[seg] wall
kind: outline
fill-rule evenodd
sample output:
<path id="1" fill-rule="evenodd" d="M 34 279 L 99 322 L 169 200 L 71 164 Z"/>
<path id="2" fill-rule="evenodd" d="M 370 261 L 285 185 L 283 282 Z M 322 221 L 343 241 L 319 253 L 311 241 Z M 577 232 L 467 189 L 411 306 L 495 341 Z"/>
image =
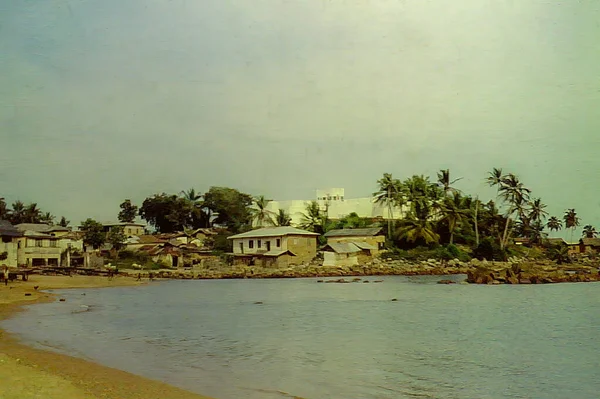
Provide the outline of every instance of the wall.
<path id="1" fill-rule="evenodd" d="M 18 267 L 18 244 L 16 238 L 11 238 L 11 242 L 4 243 L 0 239 L 0 253 L 7 252 L 7 259 L 3 261 L 0 261 L 0 265 L 5 264 L 11 267 Z"/>
<path id="2" fill-rule="evenodd" d="M 287 250 L 286 241 L 286 237 L 278 237 L 249 238 L 237 239 L 233 239 L 233 254 L 240 254 L 242 253 L 247 254 L 253 254 L 262 253 L 266 252 L 267 248 L 266 242 L 271 242 L 271 251 L 278 250 Z M 277 247 L 277 239 L 280 239 L 280 247 Z M 258 247 L 258 240 L 261 240 L 261 248 Z M 240 243 L 243 243 L 243 253 L 240 247 Z M 253 243 L 253 248 L 250 248 L 250 241 L 254 242 Z"/>
<path id="3" fill-rule="evenodd" d="M 298 264 L 308 262 L 312 260 L 316 255 L 317 241 L 317 237 L 313 236 L 287 236 L 286 244 L 287 244 L 285 249 L 289 250 L 297 256 L 291 258 L 291 264 Z"/>
<path id="4" fill-rule="evenodd" d="M 358 259 L 356 254 L 339 254 L 331 251 L 323 252 L 324 259 L 323 266 L 349 266 L 358 265 Z"/>
<path id="5" fill-rule="evenodd" d="M 17 256 L 17 261 L 19 265 L 23 265 L 28 267 L 33 265 L 33 259 L 43 259 L 45 265 L 52 259 L 59 266 L 60 262 L 62 250 L 58 244 L 58 240 L 42 239 L 42 246 L 40 247 L 36 246 L 36 238 L 30 238 L 22 237 L 18 238 L 19 246 Z M 51 246 L 51 242 L 55 243 L 55 247 Z"/>

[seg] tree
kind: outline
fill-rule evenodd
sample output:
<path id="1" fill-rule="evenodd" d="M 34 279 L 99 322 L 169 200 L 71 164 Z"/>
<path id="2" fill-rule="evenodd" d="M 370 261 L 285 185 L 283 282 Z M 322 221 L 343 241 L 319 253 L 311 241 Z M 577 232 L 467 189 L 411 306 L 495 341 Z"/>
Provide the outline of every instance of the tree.
<path id="1" fill-rule="evenodd" d="M 546 205 L 542 203 L 540 198 L 537 198 L 529 203 L 530 210 L 528 216 L 531 221 L 536 222 L 541 222 L 547 217 L 548 213 L 545 211 Z"/>
<path id="2" fill-rule="evenodd" d="M 497 194 L 499 194 L 499 190 L 502 182 L 503 176 L 503 170 L 500 168 L 493 168 L 491 172 L 488 173 L 488 176 L 486 180 L 489 186 L 492 187 L 496 187 L 497 189 Z"/>
<path id="3" fill-rule="evenodd" d="M 31 203 L 25 208 L 24 213 L 24 222 L 27 223 L 40 223 L 42 215 L 41 210 L 37 207 L 37 203 Z"/>
<path id="4" fill-rule="evenodd" d="M 454 192 L 451 197 L 446 197 L 441 205 L 442 221 L 446 221 L 448 224 L 450 235 L 449 243 L 453 244 L 454 233 L 457 226 L 468 218 L 469 214 L 469 209 L 465 207 L 465 199 L 458 192 Z"/>
<path id="5" fill-rule="evenodd" d="M 235 189 L 224 187 L 211 187 L 208 192 L 204 194 L 204 206 L 211 210 L 216 215 L 214 223 L 226 226 L 232 233 L 237 233 L 251 228 L 252 216 L 251 207 L 254 201 L 253 196 L 241 192 Z"/>
<path id="6" fill-rule="evenodd" d="M 205 228 L 210 227 L 211 211 L 205 204 L 203 200 L 203 195 L 199 192 L 198 192 L 193 188 L 188 189 L 190 190 L 180 192 L 180 196 L 187 201 L 190 206 L 191 210 L 191 225 L 193 229 L 200 228 Z"/>
<path id="7" fill-rule="evenodd" d="M 134 222 L 139 210 L 137 206 L 132 204 L 131 200 L 127 199 L 119 205 L 121 210 L 118 215 L 118 221 L 125 223 L 132 223 Z"/>
<path id="8" fill-rule="evenodd" d="M 597 233 L 598 234 L 595 228 L 591 225 L 585 225 L 583 229 L 582 236 L 586 238 L 593 238 L 597 237 Z"/>
<path id="9" fill-rule="evenodd" d="M 4 198 L 2 197 L 0 197 L 0 220 L 5 220 L 9 219 L 10 215 L 10 213 L 6 202 Z"/>
<path id="10" fill-rule="evenodd" d="M 305 212 L 302 217 L 299 227 L 303 229 L 320 234 L 323 234 L 325 229 L 326 219 L 322 213 L 317 201 L 312 201 L 307 203 Z"/>
<path id="11" fill-rule="evenodd" d="M 275 217 L 275 225 L 278 226 L 290 226 L 291 224 L 291 217 L 282 209 L 278 209 L 278 213 Z"/>
<path id="12" fill-rule="evenodd" d="M 170 195 L 162 193 L 145 199 L 139 210 L 139 215 L 151 225 L 160 233 L 170 233 L 179 231 L 183 231 L 187 227 L 192 227 L 192 207 L 187 200 L 176 195 Z"/>
<path id="13" fill-rule="evenodd" d="M 103 228 L 103 225 L 92 219 L 88 217 L 88 219 L 81 223 L 81 229 L 83 232 L 83 241 L 85 245 L 90 246 L 95 249 L 100 248 L 106 241 L 106 235 Z"/>
<path id="14" fill-rule="evenodd" d="M 373 221 L 367 218 L 360 217 L 357 213 L 353 212 L 336 221 L 332 227 L 332 228 L 337 229 L 348 229 L 361 228 L 365 228 L 373 224 Z"/>
<path id="15" fill-rule="evenodd" d="M 573 235 L 575 228 L 579 226 L 580 222 L 580 220 L 576 213 L 575 209 L 571 208 L 566 211 L 563 217 L 564 223 L 565 228 L 569 229 L 570 227 L 571 231 L 571 237 L 570 241 L 572 242 L 573 238 Z"/>
<path id="16" fill-rule="evenodd" d="M 546 225 L 550 231 L 557 231 L 561 229 L 562 227 L 562 221 L 556 217 L 555 216 L 551 216 L 553 217 L 550 217 Z"/>
<path id="17" fill-rule="evenodd" d="M 13 203 L 11 208 L 12 208 L 9 215 L 9 221 L 14 225 L 25 223 L 25 210 L 26 210 L 25 206 L 23 202 L 19 200 L 18 200 Z"/>
<path id="18" fill-rule="evenodd" d="M 378 190 L 373 194 L 375 203 L 384 204 L 388 210 L 388 216 L 387 220 L 388 226 L 388 238 L 392 239 L 392 230 L 393 210 L 394 206 L 402 206 L 404 202 L 403 197 L 403 190 L 402 183 L 398 180 L 393 178 L 391 173 L 384 173 L 382 178 L 377 181 L 378 186 Z"/>
<path id="19" fill-rule="evenodd" d="M 70 223 L 69 219 L 68 221 L 64 216 L 62 216 L 58 225 L 62 227 L 68 227 Z"/>
<path id="20" fill-rule="evenodd" d="M 51 212 L 47 212 L 43 214 L 42 214 L 39 221 L 42 223 L 49 224 L 47 225 L 52 225 L 54 224 L 55 216 L 50 213 Z"/>
<path id="21" fill-rule="evenodd" d="M 451 181 L 449 168 L 444 170 L 441 170 L 437 173 L 438 183 L 447 196 L 450 192 L 459 192 L 455 189 L 451 185 L 462 179 L 462 177 L 452 180 Z"/>
<path id="22" fill-rule="evenodd" d="M 267 199 L 262 195 L 254 198 L 254 208 L 252 209 L 253 219 L 258 227 L 262 227 L 275 224 L 273 217 L 274 213 L 266 208 L 271 201 Z"/>
<path id="23" fill-rule="evenodd" d="M 124 233 L 124 227 L 119 226 L 112 227 L 107 236 L 106 241 L 111 244 L 113 249 L 117 251 L 121 250 L 124 246 L 127 239 L 126 235 Z"/>

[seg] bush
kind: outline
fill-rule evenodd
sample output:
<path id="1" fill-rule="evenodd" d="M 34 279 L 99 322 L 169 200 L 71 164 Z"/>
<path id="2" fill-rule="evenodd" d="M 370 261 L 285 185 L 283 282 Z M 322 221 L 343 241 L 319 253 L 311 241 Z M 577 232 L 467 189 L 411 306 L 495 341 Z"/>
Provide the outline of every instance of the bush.
<path id="1" fill-rule="evenodd" d="M 480 243 L 473 251 L 473 257 L 480 259 L 504 261 L 507 259 L 507 252 L 501 249 L 499 245 L 490 237 L 485 237 Z"/>
<path id="2" fill-rule="evenodd" d="M 438 246 L 433 248 L 427 247 L 417 247 L 413 249 L 407 250 L 396 248 L 392 248 L 381 253 L 380 257 L 384 259 L 390 258 L 394 260 L 398 260 L 401 259 L 414 262 L 431 259 L 444 260 L 458 259 L 461 261 L 465 262 L 470 260 L 470 256 L 455 245 L 448 245 L 446 246 Z"/>

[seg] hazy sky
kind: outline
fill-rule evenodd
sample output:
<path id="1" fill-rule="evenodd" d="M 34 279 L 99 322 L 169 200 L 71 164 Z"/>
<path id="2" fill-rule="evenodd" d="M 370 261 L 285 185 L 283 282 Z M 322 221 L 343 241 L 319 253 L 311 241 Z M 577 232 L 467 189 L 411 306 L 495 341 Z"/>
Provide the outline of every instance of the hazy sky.
<path id="1" fill-rule="evenodd" d="M 119 203 L 126 197 L 138 203 L 155 192 L 175 192 L 192 187 L 204 192 L 210 185 L 224 185 L 277 199 L 310 199 L 319 187 L 345 187 L 347 198 L 370 195 L 383 171 L 400 178 L 449 168 L 454 176 L 463 176 L 457 187 L 490 199 L 494 193 L 483 184 L 487 171 L 496 166 L 515 173 L 558 215 L 573 206 L 586 224 L 594 224 L 600 231 L 600 1 L 498 0 L 236 0 L 76 0 L 0 1 L 0 195 L 9 200 L 35 201 L 42 208 L 77 223 L 87 217 L 115 220 Z"/>

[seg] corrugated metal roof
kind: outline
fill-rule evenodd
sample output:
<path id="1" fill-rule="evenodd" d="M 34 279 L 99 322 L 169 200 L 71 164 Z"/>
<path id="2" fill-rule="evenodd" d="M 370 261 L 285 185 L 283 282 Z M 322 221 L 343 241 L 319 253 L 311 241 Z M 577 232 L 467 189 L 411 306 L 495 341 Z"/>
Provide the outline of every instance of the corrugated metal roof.
<path id="1" fill-rule="evenodd" d="M 383 229 L 379 227 L 374 228 L 370 228 L 348 229 L 337 229 L 328 231 L 324 236 L 327 237 L 340 237 L 363 236 L 374 236 L 379 234 Z"/>
<path id="2" fill-rule="evenodd" d="M 249 238 L 272 237 L 284 236 L 289 235 L 297 235 L 318 236 L 319 234 L 296 228 L 289 226 L 281 226 L 279 227 L 274 227 L 262 228 L 235 235 L 228 237 L 228 239 Z"/>
<path id="3" fill-rule="evenodd" d="M 4 220 L 0 220 L 0 236 L 18 237 L 22 236 L 21 232 L 10 223 L 8 221 Z"/>
<path id="4" fill-rule="evenodd" d="M 361 249 L 366 250 L 375 250 L 378 248 L 374 246 L 365 242 L 362 242 L 352 241 L 352 243 Z"/>
<path id="5" fill-rule="evenodd" d="M 282 250 L 278 251 L 270 251 L 262 254 L 262 256 L 266 256 L 277 257 L 286 254 L 288 254 L 292 256 L 296 256 L 294 253 L 288 250 Z"/>
<path id="6" fill-rule="evenodd" d="M 582 238 L 581 240 L 584 245 L 589 246 L 600 247 L 600 238 Z"/>
<path id="7" fill-rule="evenodd" d="M 325 249 L 329 247 L 330 248 L 335 252 L 338 253 L 356 253 L 361 251 L 361 249 L 353 243 L 349 242 L 341 243 L 336 243 L 338 242 L 334 243 L 329 243 L 323 248 Z"/>
<path id="8" fill-rule="evenodd" d="M 49 231 L 50 227 L 48 224 L 34 223 L 21 223 L 14 226 L 21 232 L 28 231 L 30 231 L 44 233 L 48 231 Z"/>

